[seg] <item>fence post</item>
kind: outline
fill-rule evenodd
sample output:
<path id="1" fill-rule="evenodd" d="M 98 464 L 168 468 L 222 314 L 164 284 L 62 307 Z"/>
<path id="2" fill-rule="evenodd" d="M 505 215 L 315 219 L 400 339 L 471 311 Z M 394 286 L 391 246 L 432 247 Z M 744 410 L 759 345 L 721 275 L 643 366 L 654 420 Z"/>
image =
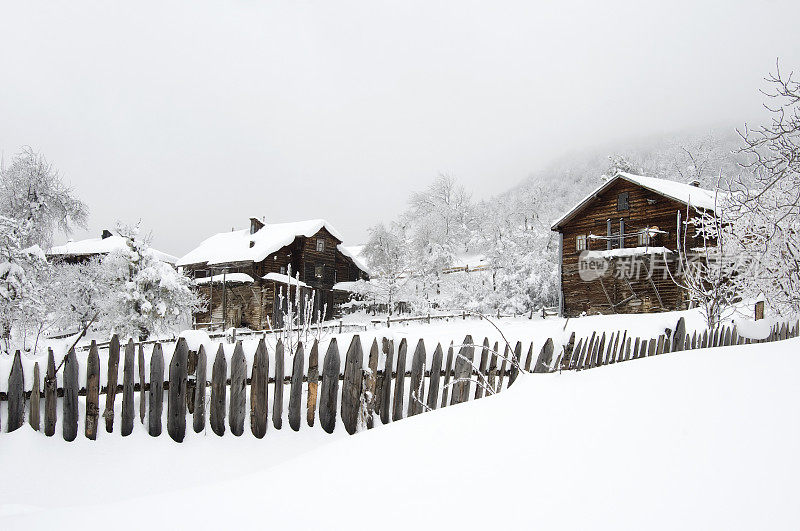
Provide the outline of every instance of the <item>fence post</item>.
<path id="1" fill-rule="evenodd" d="M 301 423 L 301 408 L 302 392 L 305 362 L 304 350 L 301 342 L 298 342 L 293 361 L 288 410 L 288 419 L 290 427 L 293 431 L 299 431 Z"/>
<path id="2" fill-rule="evenodd" d="M 167 417 L 167 431 L 171 438 L 177 442 L 182 442 L 185 436 L 186 424 L 186 396 L 187 382 L 188 348 L 185 338 L 179 338 L 169 368 L 168 410 Z"/>
<path id="3" fill-rule="evenodd" d="M 328 433 L 332 433 L 335 428 L 337 403 L 338 399 L 338 387 L 340 368 L 340 358 L 337 343 L 335 337 L 330 341 L 323 364 L 323 375 L 319 400 L 319 415 L 321 427 Z"/>
<path id="4" fill-rule="evenodd" d="M 485 383 L 481 378 L 485 378 L 486 374 L 490 347 L 488 337 L 485 337 L 482 347 L 481 356 L 479 366 L 479 372 L 478 379 L 480 383 L 476 387 L 474 399 L 478 399 L 483 397 Z"/>
<path id="5" fill-rule="evenodd" d="M 454 364 L 454 378 L 456 382 L 453 386 L 451 405 L 465 402 L 469 400 L 470 380 L 472 373 L 472 363 L 474 359 L 474 349 L 472 335 L 466 335 L 462 345 L 459 349 L 459 354 Z"/>
<path id="6" fill-rule="evenodd" d="M 391 420 L 391 387 L 393 364 L 393 354 L 394 356 L 393 342 L 384 337 L 381 341 L 385 356 L 385 360 L 384 371 L 382 376 L 380 406 L 380 417 L 383 424 L 388 424 Z"/>
<path id="7" fill-rule="evenodd" d="M 120 348 L 119 340 L 117 335 L 113 335 L 110 342 L 109 347 L 107 382 L 106 405 L 103 415 L 106 426 L 106 430 L 109 434 L 113 432 L 114 413 L 115 398 L 118 382 L 118 372 Z"/>
<path id="8" fill-rule="evenodd" d="M 366 375 L 366 389 L 369 394 L 367 402 L 367 411 L 366 426 L 368 430 L 374 428 L 374 419 L 377 397 L 377 391 L 376 393 L 378 371 L 377 367 L 378 363 L 379 351 L 377 339 L 373 339 L 368 359 L 368 371 Z"/>
<path id="9" fill-rule="evenodd" d="M 675 331 L 671 340 L 672 352 L 681 351 L 684 349 L 685 337 L 685 320 L 682 316 L 678 321 L 676 326 Z"/>
<path id="10" fill-rule="evenodd" d="M 229 414 L 229 421 L 232 435 L 241 436 L 244 430 L 245 404 L 246 400 L 245 392 L 246 382 L 246 361 L 242 347 L 241 341 L 237 341 L 234 350 L 231 361 L 230 395 Z"/>
<path id="11" fill-rule="evenodd" d="M 443 353 L 440 342 L 434 352 L 431 364 L 429 385 L 427 401 L 427 405 L 429 409 L 434 410 L 437 408 L 437 404 L 441 374 Z"/>
<path id="12" fill-rule="evenodd" d="M 24 422 L 25 401 L 24 378 L 20 351 L 17 350 L 14 356 L 11 370 L 8 377 L 8 387 L 7 391 L 8 407 L 8 432 L 12 432 L 21 427 Z"/>
<path id="13" fill-rule="evenodd" d="M 78 427 L 78 412 L 79 368 L 74 348 L 71 348 L 66 358 L 64 369 L 64 387 L 63 416 L 62 433 L 63 437 L 67 442 L 72 441 L 77 437 Z"/>
<path id="14" fill-rule="evenodd" d="M 520 341 L 517 341 L 513 354 L 512 360 L 513 360 L 510 370 L 508 387 L 510 387 L 515 381 L 518 376 L 519 372 L 519 368 L 521 361 L 521 355 L 522 345 Z"/>
<path id="15" fill-rule="evenodd" d="M 53 436 L 55 431 L 57 398 L 56 393 L 57 383 L 55 371 L 55 366 L 53 353 L 51 348 L 48 348 L 48 354 L 46 375 L 44 384 L 45 396 L 44 428 L 46 436 Z"/>
<path id="16" fill-rule="evenodd" d="M 352 338 L 346 354 L 342 388 L 341 416 L 346 431 L 352 435 L 358 430 L 358 417 L 359 413 L 362 381 L 363 353 L 360 338 L 356 333 Z"/>
<path id="17" fill-rule="evenodd" d="M 407 416 L 413 416 L 423 412 L 424 396 L 424 377 L 425 371 L 426 353 L 423 339 L 419 339 L 413 356 L 410 383 L 410 392 Z"/>
<path id="18" fill-rule="evenodd" d="M 99 418 L 99 377 L 100 367 L 99 356 L 96 343 L 93 339 L 87 359 L 86 391 L 87 389 L 86 403 L 85 436 L 91 440 L 95 440 L 97 435 L 98 422 Z"/>
<path id="19" fill-rule="evenodd" d="M 392 415 L 392 420 L 396 421 L 403 418 L 404 395 L 405 366 L 407 350 L 407 343 L 406 338 L 402 338 L 399 346 L 394 391 Z"/>
<path id="20" fill-rule="evenodd" d="M 274 392 L 272 418 L 273 426 L 277 429 L 282 429 L 283 402 L 284 378 L 285 374 L 284 367 L 285 353 L 284 351 L 285 347 L 280 339 L 276 346 L 274 368 L 275 373 L 274 378 L 275 385 Z"/>
<path id="21" fill-rule="evenodd" d="M 35 361 L 33 371 L 33 385 L 31 394 L 30 407 L 29 421 L 31 428 L 35 431 L 39 431 L 40 425 L 40 391 L 41 387 L 39 363 Z"/>
<path id="22" fill-rule="evenodd" d="M 121 426 L 121 435 L 126 436 L 130 435 L 133 429 L 134 411 L 134 373 L 135 346 L 131 338 L 125 347 L 124 363 L 123 368 L 123 390 L 122 403 Z"/>
<path id="23" fill-rule="evenodd" d="M 251 374 L 250 393 L 250 420 L 251 432 L 255 437 L 260 439 L 264 437 L 267 431 L 268 409 L 268 355 L 264 339 L 262 337 L 258 342 L 254 356 Z"/>
<path id="24" fill-rule="evenodd" d="M 225 357 L 223 345 L 220 342 L 212 369 L 212 380 L 210 410 L 210 423 L 212 430 L 216 435 L 221 436 L 225 434 L 226 384 L 227 362 Z"/>
<path id="25" fill-rule="evenodd" d="M 313 427 L 315 419 L 315 415 L 317 403 L 317 394 L 319 377 L 318 360 L 318 341 L 315 339 L 310 352 L 309 357 L 308 375 L 307 408 L 307 423 L 309 427 Z"/>
<path id="26" fill-rule="evenodd" d="M 205 414 L 207 371 L 207 357 L 204 346 L 200 345 L 197 355 L 197 363 L 195 372 L 196 378 L 193 419 L 193 428 L 196 434 L 202 432 L 205 428 Z"/>
<path id="27" fill-rule="evenodd" d="M 162 347 L 160 343 L 155 343 L 152 351 L 150 363 L 150 384 L 148 400 L 149 404 L 148 417 L 148 433 L 152 436 L 160 436 L 162 429 L 163 394 L 164 380 L 164 363 Z"/>
<path id="28" fill-rule="evenodd" d="M 145 370 L 145 363 L 144 352 L 142 343 L 139 343 L 138 352 L 138 371 L 140 388 L 139 393 L 140 399 L 140 403 L 139 407 L 140 411 L 140 421 L 143 425 L 146 413 L 146 402 L 145 383 L 146 379 Z"/>

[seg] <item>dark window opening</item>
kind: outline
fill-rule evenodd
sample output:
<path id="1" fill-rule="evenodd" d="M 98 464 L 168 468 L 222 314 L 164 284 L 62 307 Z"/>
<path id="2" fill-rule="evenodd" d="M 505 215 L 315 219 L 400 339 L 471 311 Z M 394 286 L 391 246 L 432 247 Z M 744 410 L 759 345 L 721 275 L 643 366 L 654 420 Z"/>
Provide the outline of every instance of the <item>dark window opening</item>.
<path id="1" fill-rule="evenodd" d="M 629 210 L 629 196 L 628 192 L 623 192 L 618 195 L 618 199 L 617 210 L 620 211 Z"/>

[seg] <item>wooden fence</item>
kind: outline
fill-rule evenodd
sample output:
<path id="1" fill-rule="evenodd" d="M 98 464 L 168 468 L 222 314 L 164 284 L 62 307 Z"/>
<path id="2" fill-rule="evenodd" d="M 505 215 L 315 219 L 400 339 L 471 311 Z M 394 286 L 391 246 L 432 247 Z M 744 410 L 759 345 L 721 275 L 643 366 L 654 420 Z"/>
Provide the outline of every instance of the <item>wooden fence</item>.
<path id="1" fill-rule="evenodd" d="M 416 342 L 409 361 L 408 341 L 374 340 L 366 351 L 359 335 L 353 336 L 343 358 L 335 338 L 330 341 L 323 356 L 316 341 L 306 357 L 302 344 L 290 354 L 279 341 L 271 354 L 261 338 L 248 364 L 241 341 L 236 343 L 229 362 L 221 343 L 212 360 L 203 347 L 191 352 L 185 340 L 179 339 L 167 365 L 161 344 L 155 343 L 147 364 L 142 347 L 130 341 L 122 347 L 116 336 L 111 339 L 106 367 L 107 385 L 101 386 L 101 365 L 96 343 L 91 345 L 83 372 L 73 349 L 57 367 L 53 353 L 49 352 L 43 379 L 38 362 L 34 364 L 31 390 L 26 391 L 20 352 L 15 354 L 8 378 L 7 406 L 7 432 L 23 426 L 26 414 L 31 427 L 53 437 L 57 423 L 57 402 L 61 399 L 61 430 L 64 440 L 74 441 L 82 424 L 85 437 L 94 440 L 102 417 L 107 432 L 112 433 L 117 422 L 122 437 L 132 434 L 137 417 L 151 436 L 161 436 L 165 392 L 166 396 L 166 432 L 174 440 L 181 443 L 186 435 L 188 415 L 194 432 L 204 432 L 207 422 L 212 432 L 221 437 L 228 429 L 238 437 L 244 433 L 247 416 L 252 434 L 260 439 L 266 435 L 270 423 L 279 430 L 286 419 L 291 430 L 298 431 L 304 418 L 309 427 L 318 421 L 322 429 L 331 434 L 340 422 L 350 435 L 361 429 L 396 421 L 410 416 L 494 394 L 512 385 L 521 372 L 545 373 L 560 370 L 581 370 L 675 351 L 787 339 L 798 335 L 800 323 L 775 325 L 768 338 L 756 342 L 739 336 L 735 328 L 727 327 L 689 336 L 682 317 L 674 330 L 653 338 L 627 337 L 627 333 L 597 334 L 576 341 L 574 332 L 555 358 L 554 340 L 548 338 L 535 353 L 533 344 L 474 343 L 469 334 L 460 345 L 436 346 L 428 363 L 428 350 L 422 339 Z M 80 420 L 78 395 L 85 396 L 85 415 Z M 62 387 L 57 386 L 56 372 L 63 369 Z M 100 395 L 105 395 L 105 409 L 100 413 Z M 120 412 L 115 411 L 118 393 L 121 397 Z M 275 356 L 270 375 L 269 354 Z M 44 394 L 44 411 L 39 411 Z M 78 382 L 82 371 L 86 381 Z M 134 397 L 139 394 L 138 409 Z"/>

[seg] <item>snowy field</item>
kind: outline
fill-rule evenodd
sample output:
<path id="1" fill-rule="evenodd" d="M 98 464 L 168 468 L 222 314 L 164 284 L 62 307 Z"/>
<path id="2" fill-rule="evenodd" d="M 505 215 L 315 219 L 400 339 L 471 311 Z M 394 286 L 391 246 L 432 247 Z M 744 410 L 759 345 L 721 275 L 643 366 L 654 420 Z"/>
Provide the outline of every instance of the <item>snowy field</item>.
<path id="1" fill-rule="evenodd" d="M 264 526 L 351 529 L 360 522 L 380 522 L 381 528 L 428 527 L 610 529 L 797 529 L 800 525 L 799 486 L 796 478 L 800 472 L 800 422 L 796 410 L 800 400 L 800 340 L 676 353 L 578 372 L 523 376 L 507 393 L 419 416 L 347 438 L 340 426 L 332 436 L 306 426 L 298 433 L 270 428 L 263 441 L 246 433 L 238 438 L 189 433 L 183 445 L 174 444 L 168 437 L 149 438 L 140 425 L 129 439 L 103 433 L 95 443 L 81 438 L 70 444 L 40 436 L 27 427 L 0 437 L 0 469 L 7 480 L 0 484 L 0 526 L 4 529 L 72 529 L 93 522 L 113 522 L 116 529 L 148 528 L 151 521 L 164 528 L 222 528 Z M 522 335 L 522 324 L 509 324 L 508 335 Z M 538 325 L 546 328 L 560 322 L 553 320 Z M 584 326 L 573 319 L 568 326 Z"/>

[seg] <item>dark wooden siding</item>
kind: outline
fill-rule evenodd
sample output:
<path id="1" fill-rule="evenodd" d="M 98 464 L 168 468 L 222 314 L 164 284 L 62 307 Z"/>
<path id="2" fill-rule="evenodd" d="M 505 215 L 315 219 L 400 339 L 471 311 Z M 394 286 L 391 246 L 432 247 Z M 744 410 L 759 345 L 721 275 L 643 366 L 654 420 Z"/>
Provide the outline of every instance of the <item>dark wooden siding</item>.
<path id="1" fill-rule="evenodd" d="M 649 281 L 644 273 L 638 280 L 626 280 L 617 276 L 619 269 L 613 267 L 599 280 L 585 281 L 578 275 L 578 264 L 581 251 L 576 249 L 577 236 L 607 236 L 607 220 L 611 219 L 612 235 L 619 236 L 620 220 L 624 220 L 626 234 L 633 234 L 642 229 L 655 228 L 666 233 L 655 236 L 650 241 L 650 246 L 677 250 L 677 216 L 679 211 L 683 220 L 687 217 L 686 205 L 624 180 L 620 180 L 597 197 L 571 220 L 565 223 L 560 229 L 563 235 L 563 251 L 561 281 L 565 316 L 577 316 L 584 312 L 589 314 L 604 313 L 635 313 L 682 309 L 686 307 L 685 295 L 672 279 L 661 270 Z M 587 238 L 588 250 L 605 251 L 609 246 L 606 240 Z M 618 210 L 618 198 L 621 193 L 628 193 L 628 210 Z M 625 238 L 624 247 L 635 247 L 639 246 L 636 238 Z M 677 274 L 676 263 L 670 269 L 673 275 Z M 612 241 L 612 248 L 619 248 L 619 241 Z M 611 303 L 616 304 L 628 300 L 616 308 L 612 308 Z M 687 243 L 687 247 L 692 247 L 695 243 Z"/>

